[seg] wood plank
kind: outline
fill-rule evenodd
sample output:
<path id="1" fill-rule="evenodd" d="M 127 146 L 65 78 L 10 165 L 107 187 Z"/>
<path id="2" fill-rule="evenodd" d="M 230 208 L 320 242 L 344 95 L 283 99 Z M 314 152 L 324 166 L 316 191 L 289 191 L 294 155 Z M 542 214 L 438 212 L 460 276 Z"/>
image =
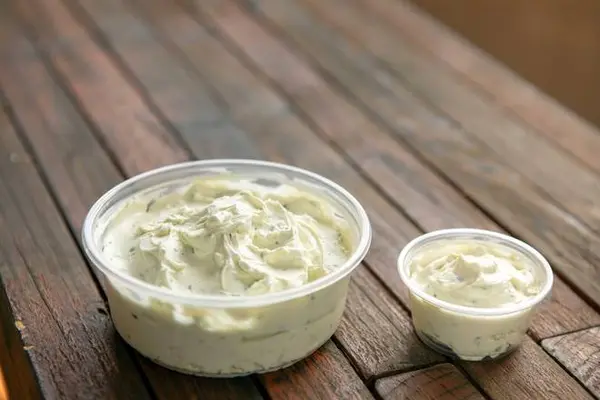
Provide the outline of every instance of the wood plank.
<path id="1" fill-rule="evenodd" d="M 409 86 L 433 106 L 457 121 L 469 135 L 476 139 L 487 149 L 497 153 L 510 165 L 514 165 L 516 169 L 542 190 L 558 201 L 574 215 L 578 216 L 593 229 L 597 231 L 599 214 L 594 204 L 594 200 L 600 192 L 597 176 L 535 133 L 517 122 L 506 117 L 498 107 L 492 106 L 476 91 L 469 88 L 446 69 L 420 57 L 419 51 L 412 49 L 403 42 L 402 38 L 384 23 L 379 23 L 378 17 L 371 14 L 369 6 L 365 4 L 347 5 L 341 13 L 336 12 L 340 4 L 328 2 L 327 7 L 334 6 L 327 11 L 331 22 L 379 58 L 396 74 L 406 80 Z M 355 30 L 356 23 L 371 27 L 367 30 Z M 553 159 L 553 164 L 550 168 L 543 160 Z"/>
<path id="2" fill-rule="evenodd" d="M 20 33 L 8 18 L 3 18 L 1 24 L 0 42 L 3 48 L 9 46 L 29 55 L 0 59 L 0 81 L 10 105 L 23 127 L 25 137 L 32 146 L 53 188 L 59 188 L 60 194 L 57 198 L 62 209 L 67 211 L 70 226 L 78 233 L 89 207 L 100 195 L 122 180 L 121 176 L 86 123 L 64 93 L 54 81 L 37 55 L 33 47 Z"/>
<path id="3" fill-rule="evenodd" d="M 525 399 L 589 399 L 593 398 L 576 380 L 571 377 L 555 362 L 531 339 L 527 339 L 514 355 L 495 362 L 489 363 L 474 362 L 470 363 L 462 363 L 463 368 L 470 374 L 479 385 L 490 397 L 495 398 L 520 400 Z"/>
<path id="4" fill-rule="evenodd" d="M 406 41 L 427 51 L 431 61 L 444 62 L 467 81 L 485 92 L 491 100 L 506 110 L 515 114 L 540 133 L 569 151 L 596 171 L 600 171 L 600 137 L 596 127 L 571 111 L 499 62 L 495 60 L 472 44 L 407 1 L 398 1 L 378 0 L 369 3 L 369 7 L 375 11 L 380 18 L 389 20 Z"/>
<path id="5" fill-rule="evenodd" d="M 91 204 L 107 190 L 122 179 L 119 173 L 86 123 L 61 89 L 56 84 L 25 38 L 21 36 L 8 21 L 4 20 L 0 42 L 26 50 L 27 58 L 0 59 L 0 80 L 15 112 L 23 126 L 25 134 L 48 180 L 73 232 L 79 237 L 82 222 Z M 212 399 L 241 399 L 262 398 L 250 379 L 220 380 L 217 385 L 214 380 L 190 377 L 168 371 L 160 367 L 155 367 L 141 356 L 137 356 L 158 398 L 170 399 L 176 397 Z M 119 337 L 115 342 L 120 346 L 126 346 Z M 140 171 L 147 166 L 141 164 Z M 148 158 L 148 163 L 154 162 Z"/>
<path id="6" fill-rule="evenodd" d="M 410 318 L 407 313 L 398 306 L 397 299 L 385 291 L 380 283 L 372 278 L 371 274 L 364 268 L 357 271 L 351 284 L 346 311 L 335 337 L 347 350 L 347 354 L 355 365 L 359 366 L 363 377 L 370 380 L 377 376 L 394 371 L 403 371 L 436 363 L 442 362 L 444 358 L 430 351 L 422 344 L 414 333 Z"/>
<path id="7" fill-rule="evenodd" d="M 330 341 L 305 362 L 296 364 L 286 370 L 262 375 L 261 379 L 270 390 L 269 395 L 275 399 L 284 399 L 288 400 L 299 399 L 373 399 L 372 395 L 356 375 L 342 353 L 333 343 Z M 344 365 L 344 369 L 340 370 L 338 365 Z M 318 388 L 329 388 L 325 392 Z M 352 379 L 347 378 L 354 375 Z"/>
<path id="8" fill-rule="evenodd" d="M 573 215 L 577 216 L 594 231 L 600 232 L 600 211 L 596 205 L 596 200 L 600 194 L 600 183 L 597 175 L 529 128 L 513 119 L 496 106 L 487 101 L 483 95 L 463 82 L 447 68 L 431 62 L 421 55 L 422 51 L 407 44 L 400 35 L 373 13 L 368 4 L 357 1 L 320 2 L 308 0 L 330 24 L 334 25 L 348 38 L 379 58 L 394 74 L 405 80 L 406 85 L 441 113 L 447 115 L 460 125 L 471 141 L 484 151 L 495 153 L 542 191 L 554 199 Z M 368 29 L 356 29 L 357 25 Z M 547 160 L 553 160 L 549 166 Z"/>
<path id="9" fill-rule="evenodd" d="M 359 290 L 352 290 L 347 313 L 344 319 L 343 327 L 347 327 L 347 335 L 338 334 L 338 339 L 359 366 L 366 378 L 390 370 L 408 368 L 433 362 L 441 359 L 415 341 L 412 332 L 400 329 L 386 318 L 370 298 Z M 232 125 L 239 125 L 245 132 L 253 130 L 253 136 L 244 138 L 249 155 L 261 154 L 270 159 L 274 153 L 268 149 L 273 144 L 250 145 L 257 140 L 257 136 L 265 136 L 265 130 L 270 131 L 274 128 L 266 124 L 270 121 L 277 122 L 277 132 L 280 136 L 282 123 L 286 126 L 299 123 L 291 114 L 278 112 L 287 108 L 286 103 L 268 91 L 259 92 L 256 98 L 264 99 L 270 106 L 248 110 L 247 97 L 238 95 L 243 92 L 255 94 L 242 85 L 233 86 L 236 79 L 242 81 L 247 77 L 254 79 L 247 71 L 241 74 L 235 73 L 231 74 L 231 80 L 226 80 L 228 90 L 234 91 L 236 101 L 235 105 L 229 104 L 228 112 L 233 118 Z M 160 87 L 155 86 L 152 80 L 146 80 L 143 70 L 148 68 L 146 63 L 140 63 L 138 56 L 131 57 L 128 49 L 127 39 L 105 26 L 103 33 L 127 66 L 132 69 L 151 97 L 175 126 L 179 125 L 178 114 L 172 113 L 168 98 L 164 98 Z M 182 29 L 187 25 L 179 21 L 171 23 L 181 34 L 176 36 L 185 41 L 203 60 L 204 65 L 211 64 L 213 69 L 223 70 L 224 65 L 232 66 L 224 57 L 231 57 L 222 47 L 220 43 L 210 37 L 203 29 L 188 18 L 196 28 L 196 33 L 191 27 L 183 34 Z M 109 21 L 114 21 L 113 15 L 118 14 L 121 18 L 128 15 L 128 10 L 121 7 L 118 1 L 106 1 L 101 8 L 96 7 L 97 2 L 86 2 L 82 3 L 94 22 L 101 26 Z M 189 143 L 196 157 L 230 157 L 227 147 L 223 145 L 221 153 L 216 147 L 207 150 L 206 146 Z M 152 9 L 151 13 L 166 21 L 163 15 L 173 15 L 171 3 L 144 2 L 144 6 Z M 154 75 L 163 75 L 175 68 L 176 58 L 171 56 L 168 63 L 153 64 Z M 390 343 L 400 342 L 414 343 L 409 352 L 403 350 L 389 351 Z M 399 304 L 394 304 L 395 314 L 402 322 L 402 328 L 410 324 L 408 315 L 400 309 Z M 381 335 L 360 335 L 364 330 L 373 330 L 372 322 L 377 322 L 381 327 Z M 354 307 L 360 307 L 372 320 L 361 317 L 360 312 L 353 311 Z M 284 141 L 284 148 L 297 151 L 298 148 Z M 370 274 L 363 274 L 362 279 L 374 281 Z M 362 354 L 365 346 L 369 347 L 372 351 Z M 211 46 L 216 47 L 215 51 L 204 51 Z M 128 18 L 128 26 L 134 24 L 133 19 Z M 352 179 L 362 187 L 367 184 Z M 343 160 L 339 159 L 337 164 L 344 165 Z M 143 29 L 141 26 L 134 29 L 139 32 Z M 213 63 L 206 63 L 207 58 L 213 60 Z M 191 40 L 195 35 L 199 37 L 196 41 Z M 207 79 L 214 84 L 215 79 Z M 331 170 L 326 166 L 323 171 Z M 256 124 L 263 124 L 259 129 Z M 323 145 L 315 139 L 319 146 Z M 406 220 L 404 224 L 411 225 Z"/>
<path id="10" fill-rule="evenodd" d="M 154 44 L 156 38 L 152 28 L 130 12 L 123 1 L 77 1 L 67 0 L 68 5 L 82 23 L 86 24 L 98 40 L 108 40 L 120 58 L 119 62 L 125 64 L 133 73 L 136 80 L 143 84 L 146 92 L 160 90 L 161 96 L 152 97 L 152 102 L 157 106 L 152 110 L 168 119 L 169 123 L 181 134 L 189 146 L 203 147 L 208 158 L 214 153 L 227 153 L 228 157 L 258 158 L 258 154 L 242 130 L 233 123 L 227 114 L 210 96 L 210 88 L 190 72 L 185 64 L 174 62 L 171 55 L 164 47 Z M 247 103 L 246 112 L 252 112 L 253 108 L 260 106 L 264 110 L 275 113 L 279 111 L 279 104 L 268 103 L 268 99 L 244 97 Z M 100 35 L 106 35 L 105 39 Z"/>
<path id="11" fill-rule="evenodd" d="M 140 357 L 140 362 L 145 373 L 151 379 L 158 379 L 152 384 L 159 397 L 164 399 L 215 400 L 258 400 L 263 398 L 252 378 L 226 378 L 221 379 L 215 378 L 196 378 L 166 369 L 156 364 L 145 358 Z"/>
<path id="12" fill-rule="evenodd" d="M 597 327 L 580 331 L 547 339 L 542 342 L 542 346 L 597 397 L 600 398 L 600 327 Z"/>
<path id="13" fill-rule="evenodd" d="M 1 303 L 3 332 L 15 327 L 18 331 L 18 339 L 10 333 L 5 337 L 9 346 L 8 380 L 17 380 L 13 387 L 23 389 L 28 386 L 23 393 L 35 398 L 71 398 L 83 392 L 94 398 L 120 398 L 143 399 L 150 397 L 125 346 L 115 338 L 115 332 L 105 310 L 105 305 L 69 232 L 37 173 L 33 162 L 21 144 L 6 114 L 3 110 L 0 115 L 0 227 L 0 273 L 3 293 Z M 35 378 L 25 369 L 33 366 Z M 39 388 L 29 386 L 36 380 Z"/>
<path id="14" fill-rule="evenodd" d="M 444 364 L 425 369 L 392 376 L 377 380 L 375 384 L 375 388 L 380 397 L 385 400 L 396 400 L 400 399 L 421 400 L 452 400 L 456 399 L 467 400 L 484 400 L 483 396 L 465 377 L 456 367 L 450 364 Z"/>
<path id="15" fill-rule="evenodd" d="M 74 20 L 60 1 L 49 1 L 27 0 L 13 3 L 30 32 L 35 32 L 35 43 L 41 47 L 51 60 L 56 72 L 64 81 L 69 83 L 69 89 L 81 102 L 86 111 L 86 116 L 93 124 L 104 127 L 105 140 L 114 154 L 121 160 L 123 169 L 140 171 L 142 165 L 147 169 L 186 159 L 186 153 L 179 145 L 174 136 L 148 108 L 140 94 L 135 91 L 124 76 L 120 73 L 117 66 L 99 47 L 92 45 L 92 41 L 85 29 Z"/>
<path id="16" fill-rule="evenodd" d="M 411 154 L 394 141 L 380 128 L 364 116 L 361 111 L 333 90 L 300 59 L 259 30 L 249 25 L 248 18 L 232 7 L 221 11 L 225 26 L 240 44 L 241 48 L 265 70 L 299 106 L 326 137 L 340 146 L 352 159 L 391 200 L 401 207 L 426 230 L 466 226 L 473 226 L 496 230 L 500 229 L 448 184 L 432 173 Z M 537 338 L 547 337 L 593 325 L 600 321 L 600 315 L 587 305 L 562 282 L 557 280 L 554 299 L 544 304 L 543 312 L 537 315 L 532 331 Z M 298 38 L 303 34 L 313 38 L 313 48 L 327 41 L 318 26 L 300 16 L 307 15 L 299 8 L 283 2 L 262 0 L 259 4 L 261 9 L 289 31 L 300 32 L 294 38 Z M 341 59 L 336 64 L 338 73 L 348 72 L 346 76 L 349 82 L 361 82 L 372 73 L 365 69 L 359 73 L 351 74 L 356 59 L 348 60 Z M 338 53 L 335 47 L 324 47 L 315 57 L 325 63 Z M 210 81 L 227 81 L 244 72 L 238 70 L 226 76 L 220 69 L 210 76 Z M 382 96 L 380 91 L 367 100 L 380 106 Z M 216 58 L 215 51 L 203 46 L 200 54 L 210 54 Z M 296 76 L 302 76 L 308 83 L 303 87 L 301 82 L 293 83 Z M 406 104 L 402 104 L 395 109 L 396 115 L 401 115 Z M 224 90 L 223 95 L 235 102 L 235 95 Z M 387 280 L 393 277 L 381 274 L 383 278 L 397 288 L 397 282 Z M 233 65 L 231 60 L 223 59 L 218 65 Z M 266 91 L 257 84 L 253 90 L 258 93 Z M 202 63 L 200 59 L 194 64 L 202 69 Z M 317 36 L 310 36 L 310 32 L 315 32 Z M 428 134 L 421 131 L 421 136 Z"/>

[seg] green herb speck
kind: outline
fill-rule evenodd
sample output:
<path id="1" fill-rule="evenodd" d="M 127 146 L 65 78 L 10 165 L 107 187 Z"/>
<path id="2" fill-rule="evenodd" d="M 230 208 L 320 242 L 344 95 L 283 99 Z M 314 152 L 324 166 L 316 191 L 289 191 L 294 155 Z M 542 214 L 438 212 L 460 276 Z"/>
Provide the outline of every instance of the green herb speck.
<path id="1" fill-rule="evenodd" d="M 149 212 L 151 208 L 155 202 L 157 200 L 153 199 L 151 200 L 147 203 L 145 211 L 148 212 Z"/>

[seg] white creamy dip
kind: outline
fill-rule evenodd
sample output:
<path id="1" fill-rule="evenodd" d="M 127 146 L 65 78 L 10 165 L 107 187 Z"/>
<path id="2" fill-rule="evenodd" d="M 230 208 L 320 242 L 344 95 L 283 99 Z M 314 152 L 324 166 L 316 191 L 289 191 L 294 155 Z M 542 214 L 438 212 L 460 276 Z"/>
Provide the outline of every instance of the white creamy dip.
<path id="1" fill-rule="evenodd" d="M 347 223 L 333 207 L 311 193 L 289 186 L 271 188 L 246 181 L 220 178 L 205 178 L 170 193 L 136 196 L 126 203 L 108 220 L 101 238 L 102 252 L 111 266 L 149 284 L 166 288 L 176 294 L 206 294 L 228 296 L 254 296 L 301 286 L 319 279 L 344 264 L 352 250 L 353 239 Z M 348 279 L 343 279 L 335 284 L 309 296 L 267 306 L 244 308 L 205 308 L 183 303 L 174 303 L 147 297 L 123 287 L 109 287 L 111 311 L 116 328 L 122 336 L 144 355 L 171 368 L 202 375 L 237 375 L 278 368 L 304 357 L 324 343 L 334 333 L 344 308 Z"/>
<path id="2" fill-rule="evenodd" d="M 514 309 L 517 305 L 536 297 L 541 291 L 547 279 L 544 271 L 529 257 L 522 253 L 497 243 L 473 240 L 440 240 L 416 250 L 406 267 L 410 286 L 416 286 L 423 292 L 446 304 L 467 307 L 475 310 L 462 312 L 457 309 L 436 304 L 411 291 L 411 302 L 414 326 L 419 336 L 427 343 L 444 353 L 466 360 L 478 360 L 498 357 L 517 347 L 528 329 L 533 307 L 506 313 L 487 313 L 486 310 Z"/>
<path id="3" fill-rule="evenodd" d="M 536 274 L 533 263 L 521 255 L 486 244 L 468 244 L 453 243 L 433 248 L 417 255 L 412 260 L 410 274 L 411 278 L 427 293 L 441 300 L 454 304 L 480 308 L 510 306 L 521 302 L 538 294 L 543 283 Z"/>

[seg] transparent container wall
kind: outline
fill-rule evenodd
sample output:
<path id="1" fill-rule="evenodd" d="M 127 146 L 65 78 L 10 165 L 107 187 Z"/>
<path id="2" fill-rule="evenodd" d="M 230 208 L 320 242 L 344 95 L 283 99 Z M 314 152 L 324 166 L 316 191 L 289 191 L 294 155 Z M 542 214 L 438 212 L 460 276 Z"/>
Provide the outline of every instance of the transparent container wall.
<path id="1" fill-rule="evenodd" d="M 278 369 L 307 356 L 327 341 L 338 327 L 345 305 L 350 276 L 331 285 L 303 297 L 267 306 L 244 308 L 209 308 L 181 303 L 177 304 L 164 302 L 122 285 L 108 284 L 108 296 L 111 313 L 115 326 L 121 336 L 142 354 L 156 362 L 187 373 L 209 376 L 234 376 Z"/>
<path id="2" fill-rule="evenodd" d="M 411 305 L 412 317 L 415 330 L 421 339 L 431 347 L 443 354 L 456 358 L 473 361 L 499 358 L 517 348 L 525 336 L 533 315 L 534 307 L 506 315 L 489 316 L 462 314 L 442 308 L 427 301 L 415 294 L 411 294 Z"/>
<path id="3" fill-rule="evenodd" d="M 186 163 L 164 168 L 141 175 L 110 190 L 91 209 L 85 224 L 83 242 L 87 254 L 95 268 L 102 273 L 114 325 L 121 336 L 140 353 L 158 363 L 179 371 L 198 375 L 220 377 L 244 375 L 281 368 L 307 356 L 329 339 L 338 326 L 345 306 L 350 274 L 361 262 L 369 247 L 371 235 L 370 225 L 362 207 L 342 188 L 314 174 L 283 165 L 240 160 L 216 160 L 204 162 Z M 200 178 L 209 177 L 250 180 L 258 184 L 270 187 L 286 184 L 311 192 L 332 205 L 336 211 L 349 225 L 355 250 L 348 262 L 326 277 L 295 290 L 293 295 L 282 292 L 261 296 L 185 295 L 172 292 L 140 282 L 116 270 L 103 259 L 101 252 L 101 242 L 103 230 L 113 213 L 132 197 L 142 196 L 147 199 L 166 194 Z"/>

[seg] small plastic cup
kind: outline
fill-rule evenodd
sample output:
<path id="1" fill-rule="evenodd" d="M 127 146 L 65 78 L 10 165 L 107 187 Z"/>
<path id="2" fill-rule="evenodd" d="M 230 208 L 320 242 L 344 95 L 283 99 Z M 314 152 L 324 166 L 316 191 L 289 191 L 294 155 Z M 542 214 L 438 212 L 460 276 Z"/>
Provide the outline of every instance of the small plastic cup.
<path id="1" fill-rule="evenodd" d="M 536 250 L 522 241 L 500 233 L 485 230 L 461 228 L 434 231 L 420 236 L 408 243 L 400 253 L 397 266 L 401 278 L 410 291 L 410 301 L 414 328 L 419 338 L 427 345 L 438 352 L 453 358 L 470 361 L 490 360 L 502 357 L 514 350 L 520 345 L 529 327 L 532 318 L 538 306 L 550 293 L 553 282 L 553 273 L 547 260 Z M 472 307 L 454 304 L 439 299 L 425 292 L 410 277 L 410 266 L 415 256 L 436 246 L 441 246 L 451 242 L 460 243 L 481 243 L 496 246 L 517 253 L 529 260 L 543 278 L 543 286 L 537 295 L 525 301 L 509 306 L 486 308 Z"/>
<path id="2" fill-rule="evenodd" d="M 366 213 L 358 201 L 342 187 L 323 177 L 305 170 L 281 164 L 254 160 L 225 160 L 188 161 L 147 172 L 120 183 L 102 196 L 91 208 L 83 224 L 83 246 L 88 258 L 104 279 L 111 316 L 117 331 L 137 351 L 157 363 L 179 372 L 210 377 L 229 377 L 269 371 L 285 367 L 309 355 L 327 341 L 337 329 L 345 307 L 350 275 L 365 257 L 371 242 L 371 227 Z M 251 296 L 237 296 L 179 293 L 141 281 L 114 267 L 102 253 L 101 238 L 105 224 L 125 202 L 135 196 L 165 194 L 202 177 L 222 176 L 225 180 L 239 178 L 270 187 L 286 184 L 300 188 L 320 197 L 331 205 L 347 222 L 351 231 L 353 248 L 346 262 L 328 275 L 300 287 L 278 292 Z"/>

